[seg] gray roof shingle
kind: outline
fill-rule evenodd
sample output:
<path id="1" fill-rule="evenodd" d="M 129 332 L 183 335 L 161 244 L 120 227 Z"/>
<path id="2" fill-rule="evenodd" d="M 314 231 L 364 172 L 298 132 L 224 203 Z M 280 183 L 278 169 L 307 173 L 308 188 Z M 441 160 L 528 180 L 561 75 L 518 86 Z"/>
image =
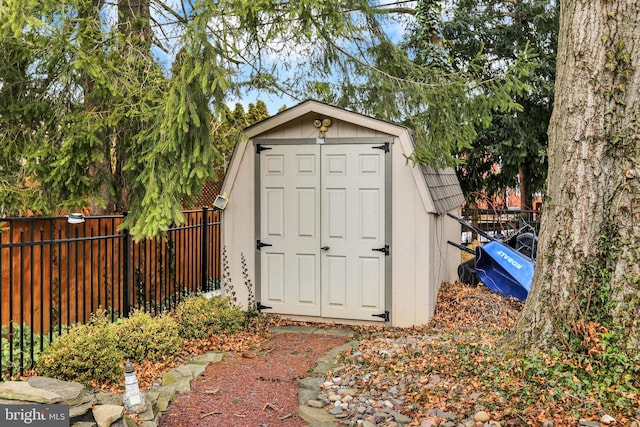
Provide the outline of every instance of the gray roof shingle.
<path id="1" fill-rule="evenodd" d="M 437 170 L 428 166 L 421 166 L 422 172 L 434 203 L 435 208 L 438 214 L 443 214 L 459 207 L 464 204 L 465 200 L 454 169 L 450 167 L 445 169 Z"/>
<path id="2" fill-rule="evenodd" d="M 459 207 L 465 203 L 465 198 L 455 171 L 452 167 L 437 170 L 432 167 L 421 165 L 421 170 L 428 188 L 436 210 L 437 214 L 443 214 Z M 416 135 L 414 131 L 409 129 L 412 141 L 415 147 L 416 141 Z"/>

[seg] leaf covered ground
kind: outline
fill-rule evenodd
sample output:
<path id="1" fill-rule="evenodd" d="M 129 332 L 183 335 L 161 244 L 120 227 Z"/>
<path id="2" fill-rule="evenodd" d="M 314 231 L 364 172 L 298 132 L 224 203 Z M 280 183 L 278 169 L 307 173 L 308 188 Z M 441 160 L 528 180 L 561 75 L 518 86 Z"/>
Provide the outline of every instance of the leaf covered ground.
<path id="1" fill-rule="evenodd" d="M 348 354 L 342 354 L 341 365 L 333 374 L 361 379 L 356 387 L 384 390 L 400 385 L 404 391 L 405 403 L 402 413 L 412 418 L 414 425 L 432 426 L 465 423 L 473 425 L 474 416 L 482 411 L 487 413 L 494 425 L 543 425 L 565 426 L 582 424 L 598 426 L 601 422 L 618 425 L 632 425 L 640 415 L 640 396 L 638 392 L 638 380 L 624 372 L 612 375 L 603 365 L 603 357 L 587 357 L 583 355 L 532 353 L 524 355 L 505 354 L 503 350 L 509 339 L 509 329 L 514 323 L 521 308 L 521 302 L 504 298 L 481 285 L 477 287 L 445 283 L 439 293 L 436 315 L 427 327 L 404 329 L 362 328 L 358 357 Z M 630 367 L 630 372 L 638 372 L 636 367 Z"/>
<path id="2" fill-rule="evenodd" d="M 356 379 L 354 387 L 363 390 L 377 389 L 382 391 L 400 387 L 404 395 L 402 413 L 412 419 L 412 426 L 439 426 L 475 425 L 473 419 L 480 412 L 486 412 L 491 420 L 484 423 L 505 426 L 544 425 L 549 426 L 602 425 L 607 424 L 640 427 L 640 364 L 634 361 L 616 359 L 617 355 L 602 338 L 607 332 L 593 324 L 582 325 L 590 342 L 588 354 L 556 353 L 531 353 L 520 355 L 505 353 L 511 329 L 522 307 L 520 302 L 502 297 L 483 286 L 444 283 L 439 292 L 436 313 L 428 326 L 410 328 L 356 327 L 359 342 L 358 357 L 348 352 L 340 355 L 339 364 L 332 374 Z M 250 329 L 228 336 L 214 336 L 206 339 L 185 341 L 180 357 L 174 360 L 136 366 L 141 387 L 146 388 L 166 370 L 197 354 L 212 350 L 246 352 L 261 346 L 269 339 L 268 327 L 286 324 L 302 324 L 286 321 L 274 315 L 260 315 L 253 320 Z"/>

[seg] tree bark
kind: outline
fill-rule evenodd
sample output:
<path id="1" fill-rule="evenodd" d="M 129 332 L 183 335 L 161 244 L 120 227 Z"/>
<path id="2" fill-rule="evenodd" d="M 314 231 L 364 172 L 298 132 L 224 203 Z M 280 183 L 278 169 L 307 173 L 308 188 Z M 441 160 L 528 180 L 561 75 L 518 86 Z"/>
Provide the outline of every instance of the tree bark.
<path id="1" fill-rule="evenodd" d="M 127 84 L 120 88 L 130 102 L 141 102 L 140 96 L 135 93 L 150 77 L 149 69 L 156 65 L 151 52 L 153 39 L 153 32 L 151 25 L 150 0 L 118 0 L 118 29 L 119 39 L 117 55 L 120 55 L 129 67 L 128 71 L 133 78 L 133 92 Z M 111 163 L 113 168 L 112 191 L 111 204 L 115 211 L 121 212 L 128 209 L 129 195 L 127 189 L 131 187 L 130 174 L 124 171 L 124 166 L 129 159 L 131 153 L 121 148 L 128 146 L 127 140 L 133 139 L 143 126 L 136 117 L 128 119 L 121 119 L 118 125 L 115 147 L 111 151 Z"/>
<path id="2" fill-rule="evenodd" d="M 640 249 L 640 178 L 636 172 L 640 166 L 640 0 L 563 0 L 561 7 L 554 108 L 549 128 L 549 171 L 536 268 L 532 288 L 516 326 L 514 338 L 519 349 L 564 349 L 581 338 L 587 325 L 596 325 L 616 334 L 623 351 L 636 352 L 640 339 Z"/>
<path id="3" fill-rule="evenodd" d="M 101 154 L 93 154 L 96 159 L 88 167 L 88 172 L 96 186 L 96 193 L 89 198 L 89 209 L 92 215 L 101 215 L 109 212 L 109 208 L 111 196 L 110 185 L 111 171 L 107 133 L 104 128 L 93 129 L 99 142 L 95 150 Z M 100 13 L 103 5 L 103 0 L 88 0 L 79 3 L 78 15 L 80 40 L 80 47 L 83 52 L 94 52 L 101 49 L 102 39 L 102 33 L 100 29 L 101 21 Z M 95 116 L 94 121 L 99 122 L 98 117 L 104 114 L 106 108 L 103 90 L 90 73 L 84 71 L 83 80 L 84 106 L 88 116 Z"/>
<path id="4" fill-rule="evenodd" d="M 520 200 L 520 209 L 525 210 L 532 210 L 532 198 L 529 189 L 530 177 L 529 168 L 525 165 L 520 165 L 518 169 L 519 180 Z M 530 220 L 530 218 L 526 218 L 524 219 Z"/>

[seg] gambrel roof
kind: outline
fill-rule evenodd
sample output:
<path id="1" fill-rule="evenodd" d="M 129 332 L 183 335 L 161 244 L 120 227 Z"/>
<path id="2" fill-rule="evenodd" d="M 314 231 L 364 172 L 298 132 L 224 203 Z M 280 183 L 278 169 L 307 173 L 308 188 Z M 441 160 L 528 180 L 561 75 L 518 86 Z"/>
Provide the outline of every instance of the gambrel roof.
<path id="1" fill-rule="evenodd" d="M 246 128 L 245 132 L 250 139 L 266 130 L 272 129 L 304 115 L 316 112 L 331 113 L 335 116 L 337 111 L 341 120 L 347 121 L 395 136 L 403 134 L 410 136 L 411 143 L 415 146 L 415 133 L 407 127 L 376 118 L 357 113 L 317 101 L 308 100 Z M 453 168 L 436 169 L 426 166 L 421 166 L 422 175 L 428 189 L 436 213 L 443 214 L 464 205 L 464 196 Z"/>

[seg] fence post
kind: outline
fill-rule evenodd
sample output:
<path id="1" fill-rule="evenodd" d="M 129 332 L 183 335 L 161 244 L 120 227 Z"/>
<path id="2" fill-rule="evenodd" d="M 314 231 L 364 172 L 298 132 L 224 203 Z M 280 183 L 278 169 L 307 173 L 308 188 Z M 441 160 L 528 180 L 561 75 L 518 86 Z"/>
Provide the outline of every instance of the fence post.
<path id="1" fill-rule="evenodd" d="M 479 208 L 477 203 L 476 202 L 472 202 L 468 205 L 470 205 L 471 215 L 471 222 L 474 227 L 478 228 L 479 226 Z M 472 230 L 471 237 L 471 242 L 472 242 L 479 239 L 478 236 L 477 232 L 476 232 Z"/>
<path id="2" fill-rule="evenodd" d="M 201 247 L 201 290 L 206 293 L 209 289 L 208 288 L 208 207 L 203 205 L 202 212 L 202 224 Z"/>
<path id="3" fill-rule="evenodd" d="M 129 317 L 130 311 L 130 264 L 130 236 L 128 228 L 123 228 L 123 249 L 122 253 L 123 265 L 123 309 L 122 314 L 125 318 Z M 123 212 L 123 221 L 126 219 L 127 211 Z"/>

